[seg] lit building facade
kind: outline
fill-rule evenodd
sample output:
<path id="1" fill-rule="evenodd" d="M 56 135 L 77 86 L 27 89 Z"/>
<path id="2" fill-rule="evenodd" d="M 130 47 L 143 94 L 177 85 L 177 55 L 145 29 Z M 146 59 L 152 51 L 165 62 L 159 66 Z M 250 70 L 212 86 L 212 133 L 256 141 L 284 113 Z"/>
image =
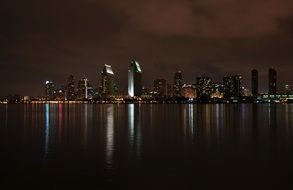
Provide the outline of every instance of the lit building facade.
<path id="1" fill-rule="evenodd" d="M 269 70 L 269 95 L 276 95 L 277 91 L 277 73 L 275 69 L 271 68 Z"/>
<path id="2" fill-rule="evenodd" d="M 182 95 L 184 98 L 193 99 L 197 97 L 196 91 L 196 87 L 197 86 L 193 85 L 184 84 L 182 87 Z"/>
<path id="3" fill-rule="evenodd" d="M 130 66 L 128 72 L 128 96 L 132 97 L 137 96 L 141 96 L 142 94 L 142 72 L 141 68 L 139 64 L 136 60 L 132 60 L 130 64 Z"/>
<path id="4" fill-rule="evenodd" d="M 251 72 L 251 92 L 253 96 L 253 97 L 257 97 L 258 93 L 258 71 L 255 69 L 254 68 Z"/>
<path id="5" fill-rule="evenodd" d="M 173 96 L 176 97 L 180 97 L 182 96 L 182 92 L 183 80 L 182 71 L 178 70 L 180 71 L 177 71 L 174 75 L 174 79 L 173 92 Z"/>
<path id="6" fill-rule="evenodd" d="M 46 81 L 45 84 L 45 88 L 46 100 L 53 100 L 55 98 L 55 94 L 54 83 L 51 81 Z"/>
<path id="7" fill-rule="evenodd" d="M 212 86 L 211 98 L 213 98 L 222 99 L 224 96 L 224 85 L 219 83 L 213 83 Z"/>
<path id="8" fill-rule="evenodd" d="M 101 94 L 102 93 L 103 98 L 113 96 L 117 91 L 118 90 L 117 86 L 115 82 L 115 76 L 113 71 L 111 65 L 109 65 L 105 64 L 103 69 L 101 73 L 102 90 Z"/>
<path id="9" fill-rule="evenodd" d="M 77 98 L 81 100 L 86 99 L 88 99 L 88 79 L 84 77 L 78 81 L 77 92 Z"/>
<path id="10" fill-rule="evenodd" d="M 212 86 L 212 81 L 211 77 L 197 77 L 197 85 L 196 83 L 197 91 L 197 98 L 200 99 L 209 99 L 211 98 Z"/>
<path id="11" fill-rule="evenodd" d="M 224 98 L 228 100 L 233 99 L 237 99 L 237 100 L 241 98 L 241 90 L 242 90 L 241 86 L 242 76 L 240 75 L 235 75 L 233 76 L 225 76 L 223 80 L 224 90 Z"/>

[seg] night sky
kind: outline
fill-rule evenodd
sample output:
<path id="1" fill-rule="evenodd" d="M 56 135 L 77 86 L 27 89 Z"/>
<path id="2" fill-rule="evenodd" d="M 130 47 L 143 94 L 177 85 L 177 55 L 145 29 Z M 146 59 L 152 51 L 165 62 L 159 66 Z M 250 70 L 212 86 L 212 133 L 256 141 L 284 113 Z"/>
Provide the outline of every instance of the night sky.
<path id="1" fill-rule="evenodd" d="M 250 88 L 250 71 L 254 68 L 259 69 L 260 90 L 267 92 L 268 67 L 277 68 L 279 91 L 285 83 L 293 84 L 293 0 L 151 0 L 48 0 L 6 0 L 1 2 L 0 9 L 1 28 L 0 33 L 0 95 L 5 95 L 9 93 L 20 93 L 26 95 L 44 95 L 44 81 L 52 80 L 59 86 L 65 83 L 68 75 L 73 74 L 78 79 L 83 76 L 87 76 L 95 87 L 100 83 L 100 71 L 104 64 L 110 64 L 119 79 L 121 89 L 126 89 L 127 83 L 127 70 L 132 58 L 138 59 L 143 70 L 143 84 L 150 87 L 154 78 L 164 78 L 171 82 L 173 74 L 178 68 L 184 72 L 184 83 L 195 83 L 197 75 L 207 75 L 213 77 L 214 81 L 222 81 L 222 77 L 226 74 L 242 74 L 244 78 L 243 84 Z"/>

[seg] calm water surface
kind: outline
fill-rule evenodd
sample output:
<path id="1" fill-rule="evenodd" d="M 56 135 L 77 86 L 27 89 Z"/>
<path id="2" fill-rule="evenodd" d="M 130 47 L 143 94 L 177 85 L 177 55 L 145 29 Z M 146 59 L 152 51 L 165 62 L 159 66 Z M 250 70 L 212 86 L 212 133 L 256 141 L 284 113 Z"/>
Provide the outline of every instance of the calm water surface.
<path id="1" fill-rule="evenodd" d="M 5 186 L 11 189 L 70 189 L 74 188 L 83 189 L 108 189 L 112 188 L 137 189 L 217 189 L 221 188 L 230 189 L 293 189 L 293 104 L 282 105 L 270 104 L 237 104 L 225 105 L 221 104 L 207 105 L 121 105 L 37 104 L 35 105 L 0 105 L 0 140 L 1 156 L 0 169 L 1 173 L 0 188 Z"/>

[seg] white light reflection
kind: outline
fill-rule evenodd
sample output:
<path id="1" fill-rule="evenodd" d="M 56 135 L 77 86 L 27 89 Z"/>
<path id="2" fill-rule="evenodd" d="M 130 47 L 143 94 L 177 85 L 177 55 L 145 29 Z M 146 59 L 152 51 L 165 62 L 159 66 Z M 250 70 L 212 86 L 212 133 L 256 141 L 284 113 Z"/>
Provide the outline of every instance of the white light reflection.
<path id="1" fill-rule="evenodd" d="M 113 110 L 113 105 L 108 105 L 108 106 L 106 110 L 107 114 L 107 123 L 106 128 L 107 126 L 106 133 L 106 169 L 112 169 L 113 164 L 113 160 L 114 144 L 114 117 L 113 113 L 114 109 Z"/>
<path id="2" fill-rule="evenodd" d="M 48 153 L 49 140 L 49 136 L 50 120 L 50 106 L 51 105 L 47 104 L 45 106 L 45 156 L 44 156 L 45 158 Z"/>
<path id="3" fill-rule="evenodd" d="M 189 104 L 189 124 L 190 136 L 191 140 L 193 140 L 194 126 L 194 106 L 193 104 Z"/>
<path id="4" fill-rule="evenodd" d="M 135 120 L 134 115 L 134 104 L 129 104 L 128 107 L 128 122 L 129 130 L 128 128 L 129 137 L 129 141 L 131 146 L 133 146 L 134 142 L 134 121 L 135 123 L 134 118 Z"/>

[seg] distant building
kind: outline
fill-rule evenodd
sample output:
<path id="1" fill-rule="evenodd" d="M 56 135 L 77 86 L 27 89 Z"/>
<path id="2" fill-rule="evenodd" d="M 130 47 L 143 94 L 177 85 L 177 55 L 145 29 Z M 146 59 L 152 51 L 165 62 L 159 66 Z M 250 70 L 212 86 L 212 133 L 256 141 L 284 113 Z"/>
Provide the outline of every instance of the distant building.
<path id="1" fill-rule="evenodd" d="M 173 92 L 173 96 L 176 97 L 180 97 L 182 96 L 182 92 L 183 80 L 182 71 L 178 70 L 180 71 L 177 71 L 174 75 L 174 79 Z"/>
<path id="2" fill-rule="evenodd" d="M 141 68 L 139 64 L 136 60 L 132 60 L 130 64 L 130 66 L 128 72 L 128 95 L 131 97 L 137 96 L 141 96 L 142 94 L 142 72 Z"/>
<path id="3" fill-rule="evenodd" d="M 224 96 L 224 85 L 222 84 L 217 83 L 213 83 L 212 86 L 211 98 L 215 98 L 222 99 Z"/>
<path id="4" fill-rule="evenodd" d="M 212 86 L 212 79 L 209 77 L 197 77 L 197 85 L 196 83 L 197 91 L 197 98 L 200 99 L 209 99 L 211 98 Z"/>
<path id="5" fill-rule="evenodd" d="M 269 70 L 269 95 L 276 95 L 277 91 L 277 73 L 275 69 L 271 68 Z"/>
<path id="6" fill-rule="evenodd" d="M 70 100 L 74 100 L 76 99 L 75 84 L 75 80 L 73 75 L 71 75 L 68 77 L 67 90 L 67 99 Z"/>
<path id="7" fill-rule="evenodd" d="M 88 79 L 84 77 L 78 81 L 77 92 L 77 99 L 84 100 L 84 99 L 88 99 Z"/>
<path id="8" fill-rule="evenodd" d="M 293 94 L 293 85 L 290 85 L 286 84 L 284 90 L 284 94 Z"/>
<path id="9" fill-rule="evenodd" d="M 240 99 L 241 95 L 241 89 L 242 91 L 241 84 L 242 76 L 240 75 L 236 75 L 232 76 L 225 76 L 223 80 L 224 90 L 224 98 L 228 100 L 233 99 Z"/>
<path id="10" fill-rule="evenodd" d="M 182 86 L 182 95 L 184 98 L 193 99 L 197 97 L 196 88 L 196 86 L 195 85 L 185 84 Z"/>
<path id="11" fill-rule="evenodd" d="M 252 95 L 253 97 L 257 97 L 258 93 L 258 71 L 255 69 L 254 68 L 251 72 L 251 89 Z"/>
<path id="12" fill-rule="evenodd" d="M 154 82 L 154 91 L 158 93 L 158 95 L 163 96 L 167 96 L 167 83 L 165 79 L 155 79 Z"/>
<path id="13" fill-rule="evenodd" d="M 53 100 L 55 98 L 55 94 L 54 83 L 51 81 L 46 81 L 45 84 L 45 88 L 46 100 Z"/>
<path id="14" fill-rule="evenodd" d="M 115 76 L 111 66 L 106 64 L 105 64 L 103 69 L 101 73 L 102 83 L 102 96 L 105 97 L 109 97 L 114 95 L 118 90 L 118 88 L 115 82 Z"/>

